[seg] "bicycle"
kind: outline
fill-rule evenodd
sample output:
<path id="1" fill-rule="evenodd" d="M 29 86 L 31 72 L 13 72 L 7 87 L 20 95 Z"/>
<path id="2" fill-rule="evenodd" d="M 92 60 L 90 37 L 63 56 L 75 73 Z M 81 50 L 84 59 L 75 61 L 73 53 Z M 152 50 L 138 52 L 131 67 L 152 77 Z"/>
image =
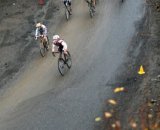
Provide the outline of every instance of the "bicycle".
<path id="1" fill-rule="evenodd" d="M 93 17 L 95 14 L 95 8 L 93 4 L 92 0 L 89 2 L 88 0 L 84 0 L 88 3 L 89 9 L 89 13 L 91 18 L 93 18 Z"/>
<path id="2" fill-rule="evenodd" d="M 47 50 L 48 52 L 49 49 L 49 40 L 47 36 L 47 42 L 43 35 L 41 35 L 39 36 L 40 40 L 40 45 L 39 43 L 40 47 L 40 53 L 42 57 L 44 57 Z"/>
<path id="3" fill-rule="evenodd" d="M 71 56 L 69 51 L 68 50 L 66 55 L 64 52 L 65 51 L 59 51 L 57 52 L 53 52 L 55 53 L 59 53 L 58 63 L 58 67 L 59 73 L 63 76 L 64 76 L 66 68 L 65 66 L 69 67 L 67 68 L 70 69 L 72 65 L 72 61 Z"/>
<path id="4" fill-rule="evenodd" d="M 69 7 L 69 3 L 67 1 L 65 4 L 65 12 L 66 20 L 68 21 L 70 18 L 71 12 L 71 8 Z"/>

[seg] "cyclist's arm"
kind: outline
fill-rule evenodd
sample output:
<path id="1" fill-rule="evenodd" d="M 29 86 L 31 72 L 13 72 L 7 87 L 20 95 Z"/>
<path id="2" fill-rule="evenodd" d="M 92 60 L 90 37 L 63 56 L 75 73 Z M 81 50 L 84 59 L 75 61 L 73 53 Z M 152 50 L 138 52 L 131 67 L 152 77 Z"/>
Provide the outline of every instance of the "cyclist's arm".
<path id="1" fill-rule="evenodd" d="M 67 51 L 67 46 L 66 42 L 63 41 L 61 44 L 63 45 L 63 50 L 66 51 Z"/>
<path id="2" fill-rule="evenodd" d="M 44 25 L 42 25 L 44 32 L 43 33 L 46 37 L 47 35 L 47 27 Z"/>
<path id="3" fill-rule="evenodd" d="M 38 28 L 36 28 L 35 35 L 36 40 L 37 38 L 39 33 L 38 32 Z"/>
<path id="4" fill-rule="evenodd" d="M 55 50 L 55 46 L 52 42 L 52 52 L 56 51 Z"/>
<path id="5" fill-rule="evenodd" d="M 47 36 L 47 28 L 45 27 L 44 31 L 44 35 Z"/>
<path id="6" fill-rule="evenodd" d="M 52 42 L 52 54 L 55 58 L 55 52 L 54 54 L 55 50 L 55 46 Z"/>

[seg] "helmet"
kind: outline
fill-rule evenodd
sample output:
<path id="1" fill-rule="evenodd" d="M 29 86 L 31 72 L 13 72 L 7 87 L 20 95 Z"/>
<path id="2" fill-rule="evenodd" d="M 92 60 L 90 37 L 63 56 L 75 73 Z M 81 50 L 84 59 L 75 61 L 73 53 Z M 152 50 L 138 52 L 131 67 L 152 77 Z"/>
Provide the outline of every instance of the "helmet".
<path id="1" fill-rule="evenodd" d="M 37 23 L 36 25 L 36 29 L 37 28 L 41 26 L 41 23 Z"/>
<path id="2" fill-rule="evenodd" d="M 54 35 L 53 38 L 53 40 L 56 40 L 60 38 L 59 35 Z"/>

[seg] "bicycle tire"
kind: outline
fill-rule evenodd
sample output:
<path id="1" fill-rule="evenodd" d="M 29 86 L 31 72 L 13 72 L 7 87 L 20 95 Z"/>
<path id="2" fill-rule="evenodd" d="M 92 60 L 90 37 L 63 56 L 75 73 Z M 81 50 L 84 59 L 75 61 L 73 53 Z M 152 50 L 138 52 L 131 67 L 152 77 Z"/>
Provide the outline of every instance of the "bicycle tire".
<path id="1" fill-rule="evenodd" d="M 70 17 L 69 11 L 68 10 L 66 6 L 65 12 L 66 20 L 68 21 Z"/>
<path id="2" fill-rule="evenodd" d="M 63 58 L 59 58 L 58 61 L 58 69 L 61 75 L 64 76 L 64 73 L 65 69 L 64 71 L 65 67 L 65 60 L 64 62 Z"/>
<path id="3" fill-rule="evenodd" d="M 40 47 L 40 53 L 43 58 L 45 55 L 45 48 L 44 47 Z"/>
<path id="4" fill-rule="evenodd" d="M 48 40 L 46 43 L 45 41 L 44 47 L 46 51 L 49 51 L 49 45 Z"/>
<path id="5" fill-rule="evenodd" d="M 93 11 L 94 10 L 90 8 L 89 12 L 90 14 L 90 16 L 92 19 L 94 15 Z"/>
<path id="6" fill-rule="evenodd" d="M 66 64 L 69 69 L 70 69 L 72 65 L 72 61 L 71 56 L 68 50 L 67 52 L 68 54 L 66 58 Z"/>

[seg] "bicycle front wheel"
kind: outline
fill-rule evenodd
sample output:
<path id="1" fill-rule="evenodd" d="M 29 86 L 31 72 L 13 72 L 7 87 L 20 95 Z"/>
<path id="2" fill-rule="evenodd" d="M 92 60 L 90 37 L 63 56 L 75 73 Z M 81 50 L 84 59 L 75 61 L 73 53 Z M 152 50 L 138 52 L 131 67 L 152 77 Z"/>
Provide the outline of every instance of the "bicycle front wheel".
<path id="1" fill-rule="evenodd" d="M 67 53 L 66 60 L 66 64 L 69 69 L 70 69 L 72 65 L 72 61 L 71 56 L 69 52 L 70 51 L 67 51 L 68 55 Z"/>
<path id="2" fill-rule="evenodd" d="M 61 75 L 64 76 L 65 68 L 65 63 L 63 59 L 61 58 L 59 58 L 58 61 L 58 69 Z"/>

